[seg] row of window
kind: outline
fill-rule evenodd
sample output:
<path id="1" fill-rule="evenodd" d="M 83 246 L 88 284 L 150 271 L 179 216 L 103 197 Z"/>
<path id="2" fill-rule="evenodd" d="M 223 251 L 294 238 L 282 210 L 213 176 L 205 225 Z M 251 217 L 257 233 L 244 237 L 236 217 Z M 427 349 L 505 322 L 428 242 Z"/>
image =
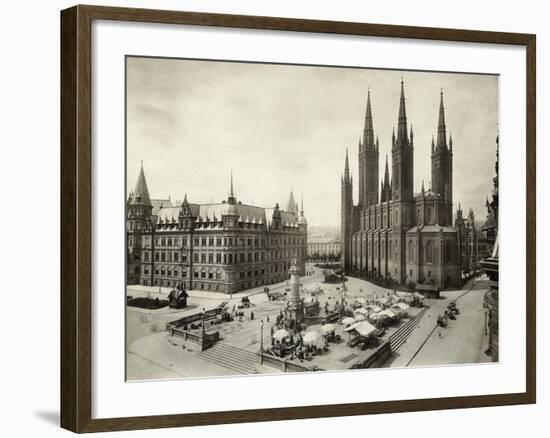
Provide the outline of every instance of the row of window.
<path id="1" fill-rule="evenodd" d="M 427 263 L 434 263 L 434 245 L 432 240 L 427 240 L 424 245 L 425 261 Z M 395 242 L 395 250 L 393 250 L 393 241 L 388 241 L 388 259 L 398 262 L 399 258 L 398 249 L 398 241 Z M 448 241 L 444 241 L 443 246 L 443 253 L 444 263 L 450 262 L 452 257 L 451 250 L 451 243 Z M 414 242 L 411 239 L 408 244 L 408 262 L 415 262 L 416 256 L 416 247 Z M 386 258 L 385 244 L 380 246 L 380 255 L 382 259 Z M 378 258 L 378 241 L 374 241 L 374 258 Z"/>
<path id="2" fill-rule="evenodd" d="M 226 254 L 218 253 L 204 253 L 194 252 L 193 257 L 193 262 L 212 263 L 219 263 L 229 264 L 243 262 L 265 262 L 265 252 L 233 253 Z M 154 252 L 154 262 L 180 262 L 180 256 L 179 252 L 161 251 Z M 274 251 L 272 255 L 272 260 L 278 260 L 290 257 L 305 256 L 305 248 L 290 250 Z M 150 255 L 149 251 L 143 251 L 143 262 L 150 262 Z M 188 263 L 187 254 L 181 254 L 181 263 Z"/>
<path id="3" fill-rule="evenodd" d="M 365 224 L 364 229 L 375 229 L 379 227 L 387 227 L 399 224 L 399 214 L 398 210 L 394 210 L 393 216 L 390 214 L 390 220 L 388 224 L 386 212 L 384 212 L 382 218 L 382 223 L 381 221 L 380 214 L 369 215 L 365 217 Z M 417 208 L 416 213 L 416 220 L 418 224 L 425 223 L 429 224 L 437 222 L 432 207 L 428 207 L 425 211 L 425 216 L 422 222 L 422 212 L 421 208 Z"/>
<path id="4" fill-rule="evenodd" d="M 249 247 L 253 246 L 258 247 L 265 247 L 266 243 L 266 239 L 252 238 L 237 238 L 205 237 L 200 238 L 194 238 L 194 246 L 213 247 L 221 247 L 234 246 Z M 158 248 L 161 246 L 188 247 L 188 238 L 184 237 L 155 237 L 155 244 Z M 293 238 L 279 239 L 270 239 L 271 246 L 286 245 L 303 245 L 307 242 L 305 238 L 301 238 L 291 237 Z M 150 245 L 151 241 L 150 236 L 144 236 L 143 244 L 146 246 Z"/>

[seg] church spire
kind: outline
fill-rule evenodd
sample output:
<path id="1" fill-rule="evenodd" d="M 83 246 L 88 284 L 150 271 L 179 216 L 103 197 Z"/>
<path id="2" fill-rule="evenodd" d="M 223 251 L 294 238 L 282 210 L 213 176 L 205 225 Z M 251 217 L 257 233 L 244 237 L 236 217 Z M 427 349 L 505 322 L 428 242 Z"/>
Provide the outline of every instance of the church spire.
<path id="1" fill-rule="evenodd" d="M 388 159 L 388 155 L 386 155 L 385 168 L 384 181 L 384 185 L 390 186 L 389 185 L 389 170 Z"/>
<path id="2" fill-rule="evenodd" d="M 348 150 L 346 147 L 345 167 L 344 172 L 344 181 L 349 181 L 350 177 L 349 165 Z"/>
<path id="3" fill-rule="evenodd" d="M 437 140 L 436 145 L 436 149 L 438 150 L 447 148 L 446 133 L 445 116 L 444 109 L 443 94 L 443 90 L 441 90 L 440 95 L 439 117 L 438 122 Z"/>
<path id="4" fill-rule="evenodd" d="M 404 83 L 402 78 L 401 81 L 401 90 L 399 111 L 398 122 L 397 143 L 402 146 L 408 145 L 407 124 L 406 107 L 405 102 L 404 87 Z"/>
<path id="5" fill-rule="evenodd" d="M 368 148 L 375 149 L 374 134 L 373 125 L 371 104 L 370 97 L 370 88 L 369 88 L 367 97 L 367 101 L 365 117 L 365 122 L 363 136 L 363 146 L 368 149 Z"/>

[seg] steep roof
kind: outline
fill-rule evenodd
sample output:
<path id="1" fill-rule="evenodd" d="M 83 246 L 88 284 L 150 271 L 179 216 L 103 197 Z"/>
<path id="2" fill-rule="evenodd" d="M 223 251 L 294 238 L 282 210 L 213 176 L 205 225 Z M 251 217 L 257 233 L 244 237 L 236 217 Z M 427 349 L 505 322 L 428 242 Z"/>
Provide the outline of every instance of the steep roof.
<path id="1" fill-rule="evenodd" d="M 293 191 L 291 190 L 289 198 L 287 203 L 286 212 L 292 213 L 297 215 L 298 213 L 298 206 L 295 200 L 293 195 Z"/>
<path id="2" fill-rule="evenodd" d="M 152 198 L 151 203 L 153 207 L 153 211 L 152 213 L 153 215 L 157 215 L 158 211 L 162 208 L 174 207 L 170 199 L 153 199 Z"/>
<path id="3" fill-rule="evenodd" d="M 134 190 L 130 196 L 130 204 L 140 204 L 149 206 L 152 205 L 144 173 L 143 166 L 142 164 L 140 171 Z"/>

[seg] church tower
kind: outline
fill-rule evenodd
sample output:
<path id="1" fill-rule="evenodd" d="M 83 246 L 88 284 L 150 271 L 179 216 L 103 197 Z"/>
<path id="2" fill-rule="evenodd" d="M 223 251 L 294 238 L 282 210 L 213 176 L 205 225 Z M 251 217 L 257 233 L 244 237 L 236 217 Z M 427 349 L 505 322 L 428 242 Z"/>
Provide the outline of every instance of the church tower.
<path id="1" fill-rule="evenodd" d="M 377 138 L 375 142 L 370 94 L 370 89 L 368 92 L 364 127 L 362 139 L 359 140 L 359 203 L 360 207 L 364 209 L 379 202 L 378 182 L 379 180 L 379 144 Z"/>
<path id="2" fill-rule="evenodd" d="M 449 142 L 447 145 L 447 140 L 443 94 L 441 90 L 437 134 L 437 140 L 434 145 L 432 141 L 431 165 L 432 185 L 432 191 L 443 199 L 444 208 L 438 219 L 438 224 L 446 226 L 452 226 L 452 221 L 453 201 L 452 197 L 453 191 L 453 166 L 452 137 L 449 137 Z"/>
<path id="3" fill-rule="evenodd" d="M 353 232 L 353 185 L 352 178 L 350 177 L 348 153 L 346 148 L 346 153 L 344 173 L 341 180 L 341 228 L 342 268 L 345 270 L 350 269 L 352 265 L 351 239 Z"/>
<path id="4" fill-rule="evenodd" d="M 386 154 L 386 157 L 384 177 L 383 181 L 381 183 L 381 202 L 384 202 L 391 201 L 392 198 L 391 187 L 389 172 L 388 160 L 388 156 Z"/>
<path id="5" fill-rule="evenodd" d="M 388 270 L 392 278 L 400 283 L 404 283 L 406 276 L 406 232 L 415 225 L 415 205 L 413 189 L 414 150 L 413 145 L 413 134 L 411 126 L 410 134 L 408 133 L 405 97 L 403 80 L 401 80 L 401 89 L 398 120 L 397 136 L 393 132 L 392 139 L 392 180 L 391 189 L 393 205 L 391 222 L 392 226 L 391 259 L 393 260 L 392 265 Z"/>
<path id="6" fill-rule="evenodd" d="M 127 284 L 139 284 L 140 280 L 143 243 L 143 232 L 151 230 L 152 224 L 151 220 L 152 210 L 152 205 L 146 181 L 142 163 L 138 178 L 133 192 L 130 193 L 127 203 Z"/>
<path id="7" fill-rule="evenodd" d="M 401 91 L 398 121 L 397 137 L 393 133 L 392 138 L 392 193 L 394 201 L 403 201 L 407 202 L 413 200 L 413 179 L 414 181 L 413 166 L 414 162 L 413 155 L 412 127 L 410 133 L 410 140 L 407 130 L 407 119 L 403 80 L 401 83 Z"/>

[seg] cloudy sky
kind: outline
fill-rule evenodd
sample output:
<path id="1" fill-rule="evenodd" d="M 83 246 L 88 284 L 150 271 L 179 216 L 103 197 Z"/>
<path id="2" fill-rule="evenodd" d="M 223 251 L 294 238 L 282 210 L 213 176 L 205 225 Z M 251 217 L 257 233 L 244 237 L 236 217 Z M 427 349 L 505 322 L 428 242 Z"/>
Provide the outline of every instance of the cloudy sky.
<path id="1" fill-rule="evenodd" d="M 444 91 L 447 133 L 452 133 L 454 154 L 454 203 L 460 202 L 465 210 L 471 206 L 479 220 L 485 217 L 485 198 L 490 192 L 494 174 L 495 142 L 498 126 L 498 77 L 485 75 L 279 65 L 143 58 L 127 58 L 127 190 L 134 188 L 142 159 L 151 197 L 181 199 L 186 192 L 189 200 L 196 203 L 219 202 L 227 197 L 230 173 L 233 169 L 236 197 L 243 202 L 271 208 L 277 201 L 284 208 L 292 188 L 297 200 L 303 194 L 305 211 L 309 224 L 317 226 L 340 225 L 340 179 L 344 166 L 345 150 L 349 148 L 351 169 L 354 176 L 358 175 L 357 144 L 363 129 L 367 90 L 370 86 L 374 129 L 380 140 L 380 175 L 382 177 L 386 153 L 391 158 L 391 133 L 397 122 L 401 76 L 404 80 L 408 121 L 414 129 L 415 191 L 419 191 L 422 179 L 429 187 L 431 137 L 436 134 L 440 88 Z M 357 202 L 357 183 L 353 200 Z"/>

